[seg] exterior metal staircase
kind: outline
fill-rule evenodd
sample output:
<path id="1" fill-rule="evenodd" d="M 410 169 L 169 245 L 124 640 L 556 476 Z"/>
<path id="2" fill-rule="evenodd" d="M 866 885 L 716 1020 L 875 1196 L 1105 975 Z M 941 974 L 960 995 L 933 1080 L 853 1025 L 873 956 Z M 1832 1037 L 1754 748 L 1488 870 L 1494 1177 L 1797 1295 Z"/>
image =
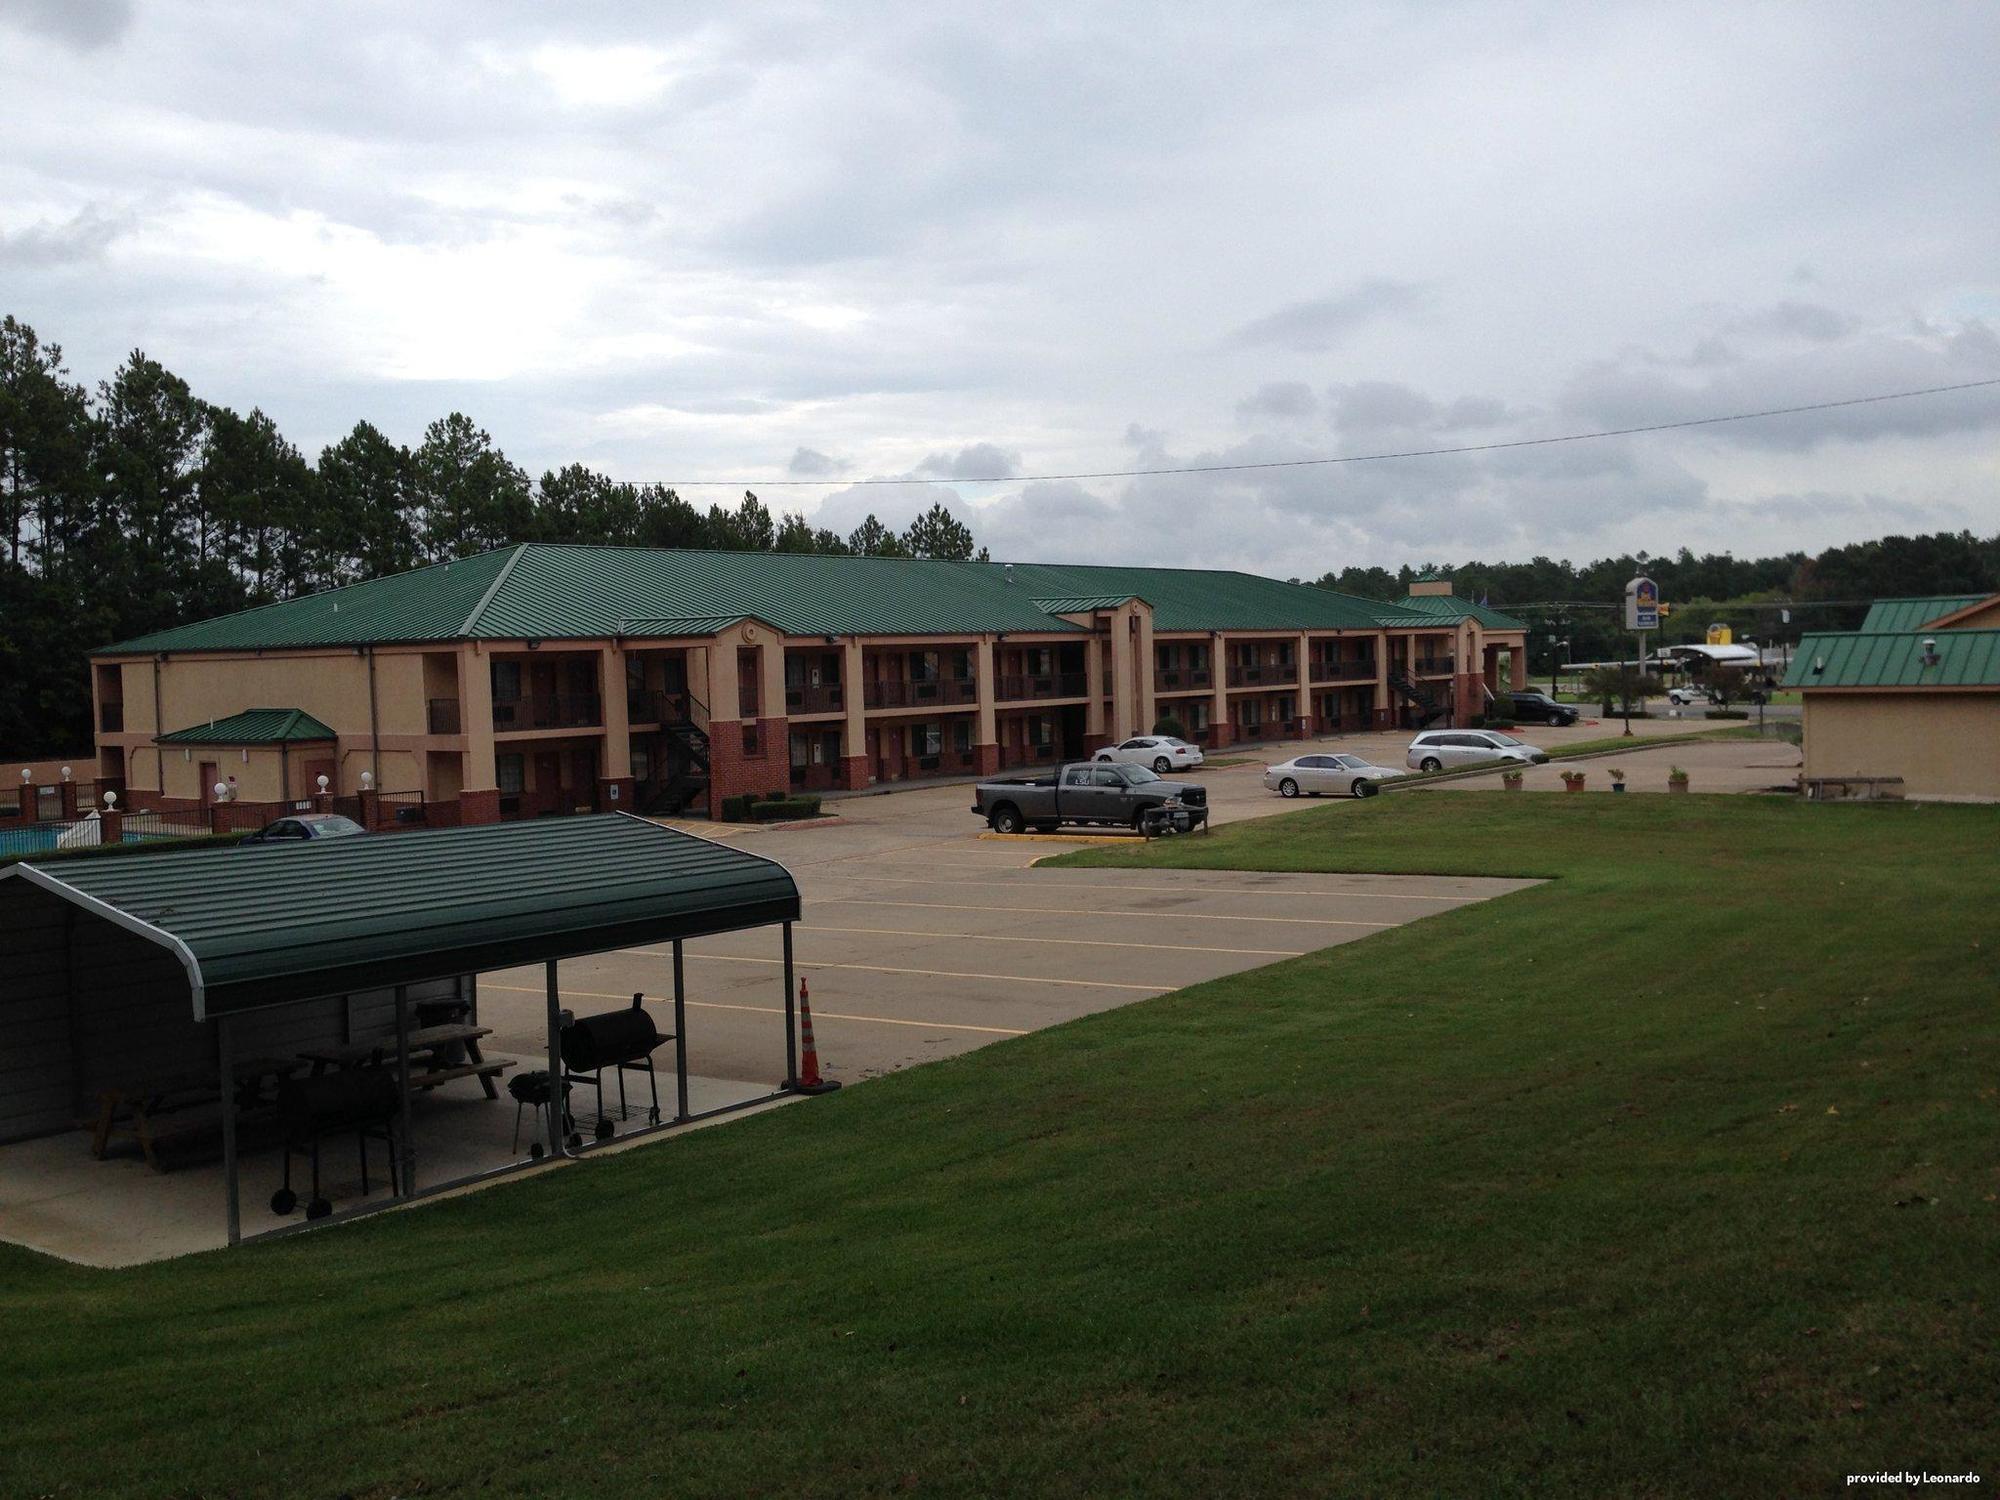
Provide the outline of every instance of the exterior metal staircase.
<path id="1" fill-rule="evenodd" d="M 1402 668 L 1392 666 L 1387 673 L 1388 683 L 1413 709 L 1417 721 L 1416 728 L 1425 728 L 1447 715 L 1447 706 L 1439 694 L 1426 684 L 1410 675 Z"/>

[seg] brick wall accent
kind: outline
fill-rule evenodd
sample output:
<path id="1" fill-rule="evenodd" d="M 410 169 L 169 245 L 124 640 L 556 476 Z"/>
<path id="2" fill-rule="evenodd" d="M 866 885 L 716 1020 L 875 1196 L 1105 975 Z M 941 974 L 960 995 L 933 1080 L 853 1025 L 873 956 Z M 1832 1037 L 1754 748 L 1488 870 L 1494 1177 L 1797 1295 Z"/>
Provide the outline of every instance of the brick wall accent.
<path id="1" fill-rule="evenodd" d="M 839 785 L 845 790 L 865 790 L 870 783 L 869 761 L 866 756 L 844 757 L 841 762 Z"/>
<path id="2" fill-rule="evenodd" d="M 601 810 L 609 812 L 635 812 L 635 779 L 630 776 L 620 777 L 600 778 L 598 784 L 598 805 Z"/>
<path id="3" fill-rule="evenodd" d="M 713 721 L 710 726 L 710 766 L 709 815 L 719 818 L 722 799 L 747 793 L 785 793 L 790 779 L 788 722 L 787 718 L 759 718 L 755 723 L 757 734 L 757 754 L 745 754 L 741 721 Z"/>
<path id="4" fill-rule="evenodd" d="M 1001 747 L 997 744 L 978 745 L 974 749 L 976 774 L 985 777 L 994 775 L 999 771 L 1001 763 Z"/>
<path id="5" fill-rule="evenodd" d="M 463 791 L 458 800 L 459 821 L 461 826 L 495 823 L 500 821 L 500 792 L 496 789 L 480 791 Z"/>

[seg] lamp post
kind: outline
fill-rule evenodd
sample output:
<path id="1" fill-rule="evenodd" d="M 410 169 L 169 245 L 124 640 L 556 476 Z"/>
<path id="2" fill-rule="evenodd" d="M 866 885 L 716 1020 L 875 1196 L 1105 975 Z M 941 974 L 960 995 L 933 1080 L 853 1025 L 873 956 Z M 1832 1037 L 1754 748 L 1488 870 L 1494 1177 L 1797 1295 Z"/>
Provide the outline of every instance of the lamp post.
<path id="1" fill-rule="evenodd" d="M 1563 652 L 1571 646 L 1571 640 L 1563 639 L 1551 642 L 1552 655 L 1551 670 L 1551 697 L 1555 697 L 1559 691 L 1559 673 Z"/>

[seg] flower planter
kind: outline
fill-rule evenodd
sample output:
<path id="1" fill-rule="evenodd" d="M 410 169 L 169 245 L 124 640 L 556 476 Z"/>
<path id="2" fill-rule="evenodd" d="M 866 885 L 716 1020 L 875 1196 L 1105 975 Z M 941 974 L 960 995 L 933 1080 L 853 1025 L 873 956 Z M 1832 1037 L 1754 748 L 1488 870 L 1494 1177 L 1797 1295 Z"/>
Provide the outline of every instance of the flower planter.
<path id="1" fill-rule="evenodd" d="M 1626 790 L 1626 785 L 1622 782 L 1613 782 L 1611 789 L 1614 794 L 1623 794 Z"/>
<path id="2" fill-rule="evenodd" d="M 1503 777 L 1503 790 L 1510 792 L 1520 792 L 1524 786 L 1521 777 Z"/>
<path id="3" fill-rule="evenodd" d="M 1669 793 L 1684 794 L 1689 791 L 1690 783 L 1688 778 L 1670 778 L 1668 782 Z"/>

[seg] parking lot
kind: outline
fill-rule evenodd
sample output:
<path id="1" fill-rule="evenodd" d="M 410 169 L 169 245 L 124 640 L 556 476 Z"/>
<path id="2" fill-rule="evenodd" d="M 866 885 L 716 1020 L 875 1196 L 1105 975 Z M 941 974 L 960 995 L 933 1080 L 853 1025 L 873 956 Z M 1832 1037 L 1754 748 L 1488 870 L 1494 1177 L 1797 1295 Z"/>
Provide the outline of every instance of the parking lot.
<path id="1" fill-rule="evenodd" d="M 1487 879 L 1034 869 L 1035 859 L 1077 845 L 1065 836 L 994 839 L 971 814 L 969 785 L 937 785 L 829 802 L 837 816 L 813 826 L 767 829 L 738 825 L 696 825 L 699 832 L 783 862 L 801 883 L 805 916 L 795 935 L 798 973 L 808 981 L 822 1063 L 831 1076 L 857 1080 L 1371 933 L 1519 888 L 1523 882 Z M 690 1071 L 765 1086 L 782 1070 L 782 958 L 772 935 L 749 934 L 691 943 L 688 948 Z M 629 951 L 566 963 L 560 972 L 564 1003 L 579 1014 L 671 992 L 670 954 L 663 949 Z M 544 975 L 518 969 L 481 979 L 481 1016 L 499 1049 L 531 1054 L 542 1047 Z M 1263 764 L 1310 748 L 1290 744 L 1202 773 L 1217 824 L 1296 808 L 1261 787 Z M 1408 743 L 1404 736 L 1352 736 L 1322 745 L 1379 754 Z"/>

